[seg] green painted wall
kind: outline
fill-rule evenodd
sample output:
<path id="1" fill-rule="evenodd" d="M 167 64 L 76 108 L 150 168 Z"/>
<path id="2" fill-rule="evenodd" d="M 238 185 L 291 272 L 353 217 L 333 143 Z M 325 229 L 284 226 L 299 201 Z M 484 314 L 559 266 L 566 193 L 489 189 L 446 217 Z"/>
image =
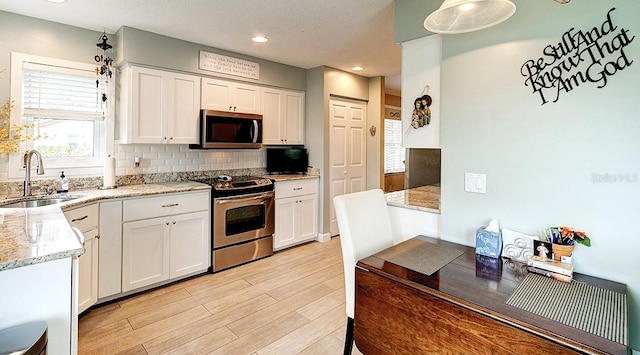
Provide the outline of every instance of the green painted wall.
<path id="1" fill-rule="evenodd" d="M 635 102 L 640 95 L 640 26 L 637 18 L 640 13 L 640 2 L 635 0 L 583 0 L 561 5 L 553 1 L 514 0 L 518 10 L 511 19 L 494 27 L 473 33 L 443 36 L 441 82 L 441 123 L 442 173 L 441 238 L 473 246 L 475 229 L 485 224 L 492 218 L 500 218 L 501 226 L 538 236 L 546 226 L 568 225 L 588 232 L 593 243 L 591 248 L 578 246 L 574 254 L 575 267 L 577 272 L 622 282 L 628 285 L 630 314 L 630 341 L 633 348 L 640 349 L 640 240 L 636 235 L 640 226 L 640 106 Z M 540 96 L 527 85 L 520 69 L 527 60 L 543 57 L 543 48 L 559 44 L 565 32 L 571 29 L 589 31 L 601 27 L 609 10 L 616 7 L 612 15 L 617 34 L 627 28 L 629 38 L 636 36 L 624 49 L 625 55 L 634 62 L 609 77 L 605 87 L 597 88 L 598 84 L 584 83 L 560 95 L 558 101 L 542 104 Z M 487 194 L 478 194 L 464 192 L 464 172 L 487 174 Z M 619 57 L 619 53 L 591 67 L 591 74 L 597 78 L 604 64 Z M 593 60 L 585 52 L 580 68 L 584 71 Z M 612 41 L 613 34 L 600 41 Z M 619 38 L 612 45 L 626 41 Z M 610 63 L 606 69 L 614 72 Z M 399 0 L 397 6 L 407 3 Z"/>

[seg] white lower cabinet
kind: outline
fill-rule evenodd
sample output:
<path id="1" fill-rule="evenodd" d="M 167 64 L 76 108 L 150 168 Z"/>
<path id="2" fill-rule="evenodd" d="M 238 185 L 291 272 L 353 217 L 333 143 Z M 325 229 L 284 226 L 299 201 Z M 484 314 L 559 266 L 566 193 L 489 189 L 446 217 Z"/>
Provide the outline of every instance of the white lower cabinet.
<path id="1" fill-rule="evenodd" d="M 127 200 L 123 201 L 122 248 L 122 292 L 126 292 L 180 277 L 206 271 L 210 265 L 210 214 L 209 210 L 210 200 L 210 192 L 203 192 L 172 194 Z"/>
<path id="2" fill-rule="evenodd" d="M 99 300 L 111 298 L 119 295 L 122 291 L 122 222 L 123 200 L 109 200 L 99 202 L 99 218 L 100 244 L 98 262 L 99 266 L 98 289 L 98 296 Z"/>
<path id="3" fill-rule="evenodd" d="M 169 217 L 164 217 L 131 222 L 123 223 L 122 268 L 122 291 L 125 292 L 170 279 L 169 278 L 169 262 L 170 254 L 168 237 L 169 233 L 168 227 L 169 221 Z"/>
<path id="4" fill-rule="evenodd" d="M 84 236 L 84 247 L 85 251 L 78 259 L 78 312 L 79 314 L 98 302 L 98 276 L 99 270 L 98 263 L 99 245 L 98 220 L 99 218 L 98 205 L 95 203 L 85 206 L 64 211 L 65 216 L 71 226 L 77 228 Z"/>
<path id="5" fill-rule="evenodd" d="M 277 250 L 315 239 L 317 235 L 318 209 L 318 179 L 303 179 L 299 180 L 276 182 L 275 189 L 275 218 L 274 249 Z"/>
<path id="6" fill-rule="evenodd" d="M 84 233 L 85 242 L 84 244 L 85 252 L 78 259 L 79 270 L 78 281 L 78 313 L 81 313 L 93 305 L 97 303 L 98 297 L 98 264 L 99 240 L 98 229 L 94 229 Z"/>

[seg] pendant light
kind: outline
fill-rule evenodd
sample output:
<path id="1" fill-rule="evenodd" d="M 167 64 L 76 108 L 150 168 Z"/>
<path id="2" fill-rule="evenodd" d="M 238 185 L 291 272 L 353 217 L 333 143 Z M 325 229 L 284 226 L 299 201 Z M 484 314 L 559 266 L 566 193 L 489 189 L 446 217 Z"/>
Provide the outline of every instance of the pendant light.
<path id="1" fill-rule="evenodd" d="M 424 22 L 424 27 L 431 32 L 445 34 L 455 34 L 476 31 L 496 25 L 504 21 L 513 15 L 516 10 L 516 5 L 509 0 L 445 0 L 439 9 L 428 15 Z"/>

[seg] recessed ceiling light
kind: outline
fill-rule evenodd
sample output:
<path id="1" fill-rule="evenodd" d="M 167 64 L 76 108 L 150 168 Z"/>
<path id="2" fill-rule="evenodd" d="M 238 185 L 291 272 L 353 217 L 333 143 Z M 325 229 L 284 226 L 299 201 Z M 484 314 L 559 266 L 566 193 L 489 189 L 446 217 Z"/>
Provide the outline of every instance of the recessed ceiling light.
<path id="1" fill-rule="evenodd" d="M 47 0 L 48 2 L 55 3 L 62 3 L 67 1 L 65 0 Z"/>
<path id="2" fill-rule="evenodd" d="M 260 43 L 263 43 L 268 42 L 268 38 L 267 38 L 263 36 L 256 36 L 252 38 L 252 41 Z"/>
<path id="3" fill-rule="evenodd" d="M 364 68 L 360 66 L 356 66 L 351 69 L 354 71 L 360 71 L 364 70 Z"/>

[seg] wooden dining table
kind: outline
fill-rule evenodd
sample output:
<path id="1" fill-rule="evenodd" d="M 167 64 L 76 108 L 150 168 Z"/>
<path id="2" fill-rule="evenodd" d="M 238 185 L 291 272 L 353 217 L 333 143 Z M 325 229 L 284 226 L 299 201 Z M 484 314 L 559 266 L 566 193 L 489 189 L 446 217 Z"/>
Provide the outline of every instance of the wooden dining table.
<path id="1" fill-rule="evenodd" d="M 629 354 L 628 344 L 617 342 L 510 305 L 505 303 L 527 276 L 526 264 L 505 258 L 489 260 L 475 254 L 475 248 L 419 235 L 409 243 L 405 242 L 385 250 L 396 256 L 393 263 L 383 255 L 377 254 L 358 261 L 356 265 L 355 324 L 354 336 L 356 345 L 364 354 L 596 354 Z M 413 257 L 409 248 L 436 246 L 462 252 L 460 256 L 429 275 L 403 265 L 405 260 Z M 626 301 L 626 285 L 585 275 L 574 273 L 574 281 L 622 294 Z M 626 306 L 617 316 L 627 318 Z M 543 289 L 539 297 L 545 297 Z"/>

